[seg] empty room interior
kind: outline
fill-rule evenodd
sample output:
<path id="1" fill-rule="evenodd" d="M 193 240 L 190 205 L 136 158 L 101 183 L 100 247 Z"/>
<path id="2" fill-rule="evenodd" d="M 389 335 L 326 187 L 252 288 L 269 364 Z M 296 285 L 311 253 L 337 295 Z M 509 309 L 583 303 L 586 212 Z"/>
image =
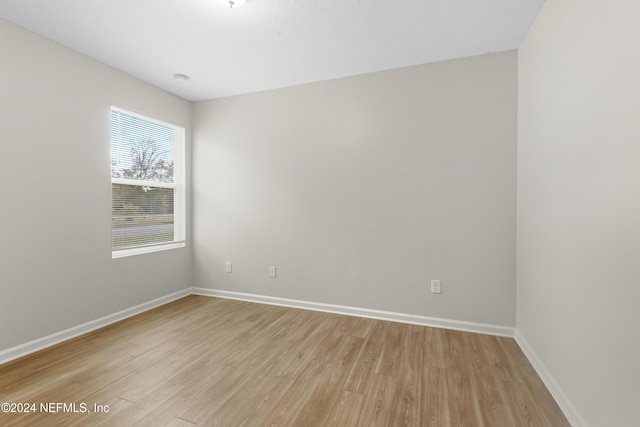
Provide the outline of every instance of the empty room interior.
<path id="1" fill-rule="evenodd" d="M 0 221 L 0 425 L 339 426 L 640 426 L 640 135 L 640 3 L 636 0 L 461 0 L 457 1 L 251 0 L 86 1 L 0 0 L 0 176 L 5 187 Z"/>

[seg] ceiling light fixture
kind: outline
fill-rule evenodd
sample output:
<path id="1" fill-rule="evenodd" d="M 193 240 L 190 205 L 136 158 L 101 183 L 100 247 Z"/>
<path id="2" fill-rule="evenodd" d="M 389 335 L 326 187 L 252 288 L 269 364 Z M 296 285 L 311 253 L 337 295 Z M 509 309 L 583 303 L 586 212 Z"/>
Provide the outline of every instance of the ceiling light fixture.
<path id="1" fill-rule="evenodd" d="M 220 0 L 223 4 L 227 5 L 231 8 L 237 8 L 243 5 L 246 1 L 247 0 Z"/>

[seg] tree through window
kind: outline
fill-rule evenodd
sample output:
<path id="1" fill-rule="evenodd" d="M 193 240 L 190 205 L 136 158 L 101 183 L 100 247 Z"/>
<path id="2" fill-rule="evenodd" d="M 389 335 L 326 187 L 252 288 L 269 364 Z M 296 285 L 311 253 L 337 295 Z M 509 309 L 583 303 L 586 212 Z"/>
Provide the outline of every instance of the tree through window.
<path id="1" fill-rule="evenodd" d="M 116 257 L 159 250 L 184 245 L 184 173 L 183 169 L 184 145 L 184 128 L 161 122 L 113 107 L 111 111 L 110 120 L 112 198 L 112 254 Z"/>

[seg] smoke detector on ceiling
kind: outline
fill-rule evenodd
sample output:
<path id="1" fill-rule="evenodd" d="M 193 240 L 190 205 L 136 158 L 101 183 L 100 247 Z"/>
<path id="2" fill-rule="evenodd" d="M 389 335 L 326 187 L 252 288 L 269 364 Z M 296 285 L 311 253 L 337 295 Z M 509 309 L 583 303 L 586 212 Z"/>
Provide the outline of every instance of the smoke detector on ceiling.
<path id="1" fill-rule="evenodd" d="M 220 0 L 222 3 L 230 7 L 231 8 L 237 8 L 243 5 L 246 1 L 247 0 Z"/>

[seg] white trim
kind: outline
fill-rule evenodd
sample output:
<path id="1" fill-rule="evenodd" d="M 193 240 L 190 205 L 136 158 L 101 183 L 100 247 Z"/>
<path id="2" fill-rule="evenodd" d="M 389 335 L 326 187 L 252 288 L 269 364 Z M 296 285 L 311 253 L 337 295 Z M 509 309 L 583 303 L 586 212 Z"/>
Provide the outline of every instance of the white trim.
<path id="1" fill-rule="evenodd" d="M 125 185 L 160 188 L 176 189 L 178 185 L 176 182 L 168 182 L 141 180 L 129 178 L 118 178 L 112 177 L 111 180 L 112 184 Z M 174 164 L 177 163 L 174 158 Z"/>
<path id="2" fill-rule="evenodd" d="M 572 427 L 587 427 L 588 425 L 579 413 L 519 330 L 509 327 L 400 313 L 346 306 L 321 303 L 244 293 L 197 287 L 191 287 L 94 320 L 20 345 L 0 351 L 0 365 L 81 335 L 136 315 L 192 294 L 213 297 L 238 300 L 346 315 L 434 327 L 514 338 L 517 343 L 557 403 Z"/>
<path id="3" fill-rule="evenodd" d="M 571 401 L 563 391 L 549 371 L 519 330 L 516 329 L 514 339 L 533 367 L 555 400 L 570 424 L 574 427 L 587 427 L 588 425 L 579 413 Z"/>
<path id="4" fill-rule="evenodd" d="M 136 247 L 127 249 L 122 249 L 112 250 L 112 259 L 122 258 L 125 257 L 150 253 L 185 247 L 185 241 L 179 242 L 160 243 L 153 245 Z"/>
<path id="5" fill-rule="evenodd" d="M 184 127 L 176 127 L 174 130 L 175 143 L 174 158 L 174 181 L 176 185 L 174 192 L 174 238 L 177 242 L 186 240 L 186 191 L 186 170 L 187 166 L 186 161 L 186 131 Z"/>
<path id="6" fill-rule="evenodd" d="M 183 126 L 178 125 L 152 117 L 146 113 L 135 111 L 131 109 L 117 106 L 115 105 L 111 105 L 111 111 L 115 111 L 120 113 L 126 115 L 137 118 L 141 120 L 148 121 L 161 126 L 169 128 L 181 127 Z"/>
<path id="7" fill-rule="evenodd" d="M 108 325 L 125 319 L 192 294 L 253 302 L 281 306 L 375 319 L 477 333 L 508 337 L 512 338 L 515 332 L 513 328 L 495 325 L 446 319 L 347 306 L 328 304 L 260 295 L 219 290 L 205 288 L 191 287 L 138 305 L 50 335 L 4 350 L 0 351 L 0 365 Z M 587 424 L 575 424 L 579 426 Z"/>
<path id="8" fill-rule="evenodd" d="M 513 338 L 515 330 L 514 328 L 495 325 L 431 317 L 378 310 L 355 307 L 321 303 L 290 299 L 268 296 L 197 287 L 192 287 L 192 294 L 246 301 L 281 306 L 339 314 L 418 325 L 470 332 Z"/>
<path id="9" fill-rule="evenodd" d="M 188 288 L 150 301 L 135 306 L 65 330 L 32 341 L 1 351 L 0 352 L 0 365 L 54 345 L 127 318 L 144 312 L 184 297 L 190 295 L 191 291 Z"/>

